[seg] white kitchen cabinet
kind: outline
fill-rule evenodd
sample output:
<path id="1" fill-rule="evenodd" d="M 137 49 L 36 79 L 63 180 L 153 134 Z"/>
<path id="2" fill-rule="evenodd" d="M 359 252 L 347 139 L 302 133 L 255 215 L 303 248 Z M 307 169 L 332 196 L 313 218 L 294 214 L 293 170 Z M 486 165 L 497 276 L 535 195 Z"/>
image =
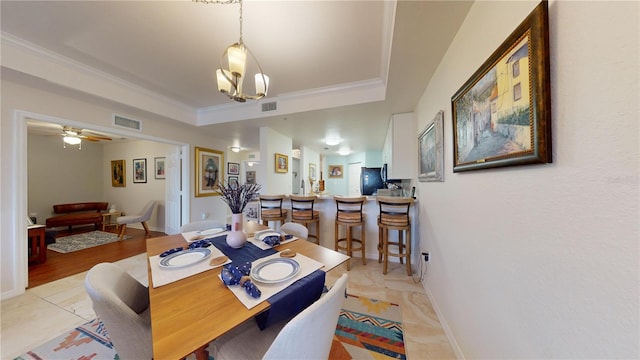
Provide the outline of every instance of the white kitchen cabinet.
<path id="1" fill-rule="evenodd" d="M 392 114 L 382 152 L 382 162 L 387 164 L 387 179 L 413 179 L 417 160 L 417 136 L 414 130 L 414 122 L 413 113 Z"/>

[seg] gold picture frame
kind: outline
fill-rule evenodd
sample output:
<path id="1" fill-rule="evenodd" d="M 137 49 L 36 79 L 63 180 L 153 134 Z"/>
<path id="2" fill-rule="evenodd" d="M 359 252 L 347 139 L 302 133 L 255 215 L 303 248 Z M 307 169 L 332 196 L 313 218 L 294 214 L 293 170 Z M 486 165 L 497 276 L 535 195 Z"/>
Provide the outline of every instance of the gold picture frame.
<path id="1" fill-rule="evenodd" d="M 329 165 L 328 170 L 329 174 L 329 178 L 343 178 L 343 165 Z"/>
<path id="2" fill-rule="evenodd" d="M 126 175 L 125 160 L 111 160 L 111 167 L 112 187 L 126 187 Z"/>
<path id="3" fill-rule="evenodd" d="M 275 172 L 278 173 L 287 173 L 288 171 L 288 156 L 283 154 L 275 153 Z"/>
<path id="4" fill-rule="evenodd" d="M 552 162 L 551 135 L 551 123 L 549 30 L 547 1 L 542 1 L 530 14 L 452 97 L 453 143 L 453 172 L 519 165 Z"/>
<path id="5" fill-rule="evenodd" d="M 195 147 L 195 197 L 215 196 L 220 195 L 217 190 L 221 179 L 224 179 L 224 171 L 225 167 L 224 158 L 224 152 L 201 147 Z"/>

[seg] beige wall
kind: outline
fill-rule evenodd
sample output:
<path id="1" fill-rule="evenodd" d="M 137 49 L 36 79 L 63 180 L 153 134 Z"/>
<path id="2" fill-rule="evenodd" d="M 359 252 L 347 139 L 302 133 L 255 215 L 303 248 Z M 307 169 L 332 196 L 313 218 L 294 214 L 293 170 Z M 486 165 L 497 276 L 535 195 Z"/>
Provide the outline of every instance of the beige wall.
<path id="1" fill-rule="evenodd" d="M 45 224 L 47 218 L 53 216 L 53 204 L 104 201 L 102 171 L 103 146 L 99 143 L 83 142 L 81 151 L 77 146 L 63 148 L 62 136 L 53 136 L 28 135 L 28 212 L 37 214 L 38 224 Z"/>
<path id="2" fill-rule="evenodd" d="M 639 358 L 639 319 L 639 177 L 639 2 L 552 1 L 549 6 L 553 145 L 553 164 L 522 166 L 454 174 L 452 167 L 451 97 L 539 2 L 481 2 L 475 3 L 418 105 L 416 131 L 423 129 L 439 110 L 445 110 L 445 183 L 418 183 L 421 250 L 431 252 L 425 286 L 460 356 L 467 358 Z"/>

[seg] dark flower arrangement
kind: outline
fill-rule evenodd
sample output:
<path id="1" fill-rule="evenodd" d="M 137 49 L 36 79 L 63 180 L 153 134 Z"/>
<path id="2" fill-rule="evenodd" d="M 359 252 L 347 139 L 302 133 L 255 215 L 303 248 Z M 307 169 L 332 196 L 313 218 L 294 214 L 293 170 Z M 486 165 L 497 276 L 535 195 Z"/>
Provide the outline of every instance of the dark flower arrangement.
<path id="1" fill-rule="evenodd" d="M 217 191 L 222 197 L 222 198 L 229 206 L 232 213 L 237 214 L 242 213 L 248 203 L 255 195 L 261 189 L 261 185 L 257 184 L 252 184 L 246 183 L 241 185 L 236 182 L 230 183 L 221 180 L 219 185 Z"/>

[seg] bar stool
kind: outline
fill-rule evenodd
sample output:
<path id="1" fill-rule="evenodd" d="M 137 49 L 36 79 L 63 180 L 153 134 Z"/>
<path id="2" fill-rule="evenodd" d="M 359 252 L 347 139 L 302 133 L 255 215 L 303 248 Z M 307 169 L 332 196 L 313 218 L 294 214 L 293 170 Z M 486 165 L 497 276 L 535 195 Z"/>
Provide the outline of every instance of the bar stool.
<path id="1" fill-rule="evenodd" d="M 407 275 L 412 275 L 411 262 L 411 222 L 409 214 L 409 210 L 413 203 L 413 198 L 387 197 L 378 196 L 376 201 L 380 209 L 380 213 L 378 217 L 379 236 L 378 249 L 379 254 L 378 263 L 384 261 L 383 266 L 383 274 L 387 274 L 388 260 L 389 255 L 399 257 L 401 265 L 406 257 Z M 398 230 L 398 241 L 389 241 L 389 230 Z M 398 253 L 389 252 L 389 245 L 393 245 L 398 247 Z"/>
<path id="2" fill-rule="evenodd" d="M 352 257 L 352 251 L 357 251 L 361 249 L 363 265 L 366 265 L 365 248 L 365 218 L 362 209 L 367 197 L 346 197 L 334 196 L 337 208 L 335 226 L 335 250 L 345 250 L 348 256 Z M 361 235 L 359 240 L 352 237 L 352 227 L 361 226 Z M 346 237 L 342 238 L 339 237 L 339 226 L 346 226 Z M 350 270 L 350 258 L 347 262 L 347 270 Z M 354 248 L 353 243 L 359 244 L 359 247 Z"/>
<path id="3" fill-rule="evenodd" d="M 263 225 L 269 226 L 269 222 L 280 222 L 279 226 L 280 225 L 286 222 L 288 211 L 282 208 L 282 203 L 285 198 L 285 195 L 261 195 L 259 196 L 261 211 L 260 218 Z"/>
<path id="4" fill-rule="evenodd" d="M 314 209 L 314 203 L 318 196 L 302 196 L 290 195 L 291 207 L 291 216 L 292 222 L 302 224 L 309 229 L 309 224 L 315 224 L 315 233 L 309 233 L 307 238 L 313 238 L 315 243 L 319 245 L 320 241 L 319 237 L 320 233 L 319 224 L 319 212 Z"/>

